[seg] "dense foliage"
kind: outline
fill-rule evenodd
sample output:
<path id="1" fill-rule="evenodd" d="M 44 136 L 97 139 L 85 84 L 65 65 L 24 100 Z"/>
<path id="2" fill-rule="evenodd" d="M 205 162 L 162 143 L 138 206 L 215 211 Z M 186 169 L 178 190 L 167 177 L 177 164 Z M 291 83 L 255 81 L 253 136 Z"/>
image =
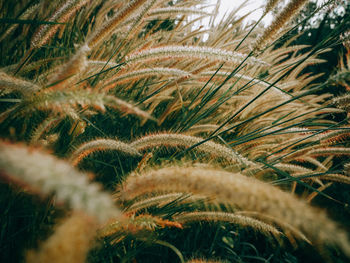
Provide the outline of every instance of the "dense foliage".
<path id="1" fill-rule="evenodd" d="M 215 21 L 217 6 L 211 14 L 200 5 L 203 1 L 134 0 L 130 1 L 108 0 L 13 1 L 3 0 L 0 4 L 0 104 L 0 224 L 0 262 L 313 262 L 346 262 L 350 257 L 348 193 L 350 180 L 349 113 L 350 54 L 348 49 L 350 16 L 345 16 L 309 46 L 300 44 L 298 36 L 303 35 L 299 28 L 335 1 L 330 0 L 314 10 L 314 14 L 295 18 L 308 0 L 292 0 L 282 6 L 271 25 L 265 28 L 258 23 L 245 25 L 234 10 L 220 21 Z M 340 61 L 337 70 L 315 66 L 329 63 L 322 54 L 342 45 L 347 53 Z M 266 3 L 263 16 L 272 11 L 279 1 L 271 0 Z M 211 21 L 208 27 L 198 27 L 198 21 L 209 16 Z M 343 90 L 338 98 L 326 92 L 330 87 Z"/>

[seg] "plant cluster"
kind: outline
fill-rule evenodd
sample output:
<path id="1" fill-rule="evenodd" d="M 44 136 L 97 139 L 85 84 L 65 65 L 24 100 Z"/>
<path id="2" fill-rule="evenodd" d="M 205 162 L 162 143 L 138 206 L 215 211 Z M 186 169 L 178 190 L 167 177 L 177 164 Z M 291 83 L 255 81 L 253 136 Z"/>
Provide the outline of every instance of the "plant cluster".
<path id="1" fill-rule="evenodd" d="M 349 156 L 349 93 L 334 98 L 323 91 L 329 85 L 345 87 L 349 92 L 350 60 L 342 60 L 339 70 L 323 83 L 316 82 L 323 72 L 303 73 L 306 67 L 327 62 L 318 57 L 328 51 L 345 31 L 341 23 L 329 35 L 314 46 L 290 45 L 299 36 L 290 34 L 299 26 L 287 24 L 308 1 L 292 0 L 286 4 L 268 28 L 259 27 L 261 19 L 279 3 L 275 0 L 267 1 L 262 18 L 255 23 L 244 25 L 234 10 L 218 22 L 214 24 L 218 3 L 212 14 L 200 7 L 203 1 L 134 0 L 130 1 L 102 0 L 19 1 L 15 4 L 7 0 L 0 3 L 1 24 L 0 39 L 1 60 L 0 65 L 0 187 L 1 221 L 0 248 L 3 262 L 261 262 L 301 262 L 306 259 L 319 261 L 344 262 L 350 258 L 350 240 L 344 222 L 309 203 L 316 200 L 326 200 L 346 209 L 348 200 L 337 200 L 328 190 L 334 185 L 350 185 Z M 198 21 L 208 16 L 211 20 L 209 27 L 197 27 Z"/>

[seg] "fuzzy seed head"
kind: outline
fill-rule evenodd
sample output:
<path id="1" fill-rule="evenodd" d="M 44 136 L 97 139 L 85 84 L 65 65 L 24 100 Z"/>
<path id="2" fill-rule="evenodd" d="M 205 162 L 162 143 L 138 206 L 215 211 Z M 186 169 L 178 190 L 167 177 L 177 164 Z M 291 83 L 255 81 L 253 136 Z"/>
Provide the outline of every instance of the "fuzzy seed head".
<path id="1" fill-rule="evenodd" d="M 131 64 L 137 62 L 145 62 L 151 60 L 165 58 L 171 58 L 190 57 L 194 58 L 221 61 L 231 62 L 237 64 L 241 63 L 245 59 L 246 55 L 241 53 L 215 48 L 208 47 L 188 46 L 168 46 L 162 47 L 148 49 L 133 53 L 126 58 L 126 63 Z M 268 63 L 261 60 L 253 57 L 249 57 L 246 61 L 248 65 L 253 65 L 268 66 Z"/>
<path id="2" fill-rule="evenodd" d="M 336 224 L 326 217 L 324 213 L 319 211 L 294 197 L 294 196 L 266 183 L 238 174 L 233 174 L 226 172 L 201 168 L 196 168 L 170 167 L 157 170 L 153 170 L 137 175 L 129 176 L 124 184 L 119 190 L 119 195 L 122 200 L 129 200 L 146 193 L 155 192 L 179 192 L 199 194 L 214 198 L 219 202 L 224 203 L 232 204 L 239 208 L 249 211 L 254 211 L 274 217 L 287 223 L 303 232 L 316 246 L 321 246 L 325 244 L 338 246 L 346 255 L 350 256 L 350 243 L 345 232 L 341 231 Z"/>
<path id="3" fill-rule="evenodd" d="M 111 196 L 100 190 L 100 186 L 96 183 L 89 183 L 87 175 L 77 171 L 66 162 L 57 159 L 50 155 L 37 150 L 31 149 L 21 145 L 13 145 L 1 142 L 0 145 L 0 173 L 27 184 L 42 193 L 47 194 L 55 193 L 56 198 L 60 202 L 67 202 L 73 210 L 83 211 L 89 215 L 103 222 L 110 218 L 117 218 L 121 215 L 121 211 L 115 206 Z"/>
<path id="4" fill-rule="evenodd" d="M 114 150 L 132 156 L 141 156 L 139 152 L 132 147 L 127 144 L 120 141 L 109 139 L 98 139 L 83 144 L 76 149 L 72 154 L 70 160 L 72 164 L 72 165 L 76 166 L 87 156 L 95 152 L 99 151 Z"/>
<path id="5" fill-rule="evenodd" d="M 97 223 L 92 219 L 83 214 L 76 213 L 63 221 L 56 229 L 53 235 L 41 245 L 38 251 L 28 251 L 26 257 L 26 263 L 45 263 L 49 262 L 54 263 L 64 263 L 68 262 L 81 263 L 85 262 L 88 251 L 90 248 L 97 229 Z"/>

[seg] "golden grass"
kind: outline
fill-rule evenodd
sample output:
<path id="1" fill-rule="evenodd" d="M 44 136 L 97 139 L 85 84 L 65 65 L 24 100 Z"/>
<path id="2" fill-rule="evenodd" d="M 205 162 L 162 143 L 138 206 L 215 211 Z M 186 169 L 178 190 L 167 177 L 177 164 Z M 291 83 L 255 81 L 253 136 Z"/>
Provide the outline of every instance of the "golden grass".
<path id="1" fill-rule="evenodd" d="M 345 254 L 350 255 L 350 243 L 345 232 L 341 231 L 323 212 L 309 206 L 305 203 L 292 195 L 282 191 L 266 183 L 237 174 L 233 174 L 221 171 L 199 168 L 169 167 L 157 170 L 153 170 L 137 175 L 129 176 L 123 186 L 119 188 L 117 195 L 123 200 L 130 200 L 142 194 L 153 192 L 181 192 L 199 194 L 214 198 L 219 202 L 231 204 L 248 211 L 258 212 L 270 216 L 287 223 L 303 232 L 311 241 L 315 245 L 320 247 L 325 244 L 338 246 Z"/>
<path id="2" fill-rule="evenodd" d="M 242 25 L 234 10 L 217 24 L 213 23 L 218 6 L 211 15 L 197 7 L 198 1 L 177 1 L 171 7 L 166 0 L 105 1 L 69 0 L 56 2 L 42 1 L 37 5 L 27 2 L 27 10 L 16 10 L 17 19 L 31 19 L 65 24 L 46 24 L 10 25 L 2 31 L 0 38 L 16 54 L 6 54 L 3 59 L 20 55 L 19 62 L 13 59 L 0 70 L 0 98 L 5 102 L 0 113 L 0 123 L 4 128 L 5 137 L 24 144 L 0 142 L 0 171 L 2 180 L 15 183 L 35 194 L 54 195 L 58 207 L 65 203 L 72 213 L 38 249 L 27 253 L 27 262 L 84 262 L 94 236 L 114 246 L 121 260 L 134 260 L 127 248 L 138 251 L 139 241 L 169 247 L 182 259 L 181 253 L 165 241 L 168 227 L 180 232 L 192 222 L 232 223 L 237 230 L 248 227 L 279 240 L 286 237 L 297 247 L 296 239 L 314 245 L 322 255 L 325 248 L 334 246 L 350 258 L 350 245 L 347 234 L 323 212 L 307 204 L 332 184 L 326 182 L 349 184 L 349 164 L 340 171 L 334 171 L 334 159 L 349 156 L 347 124 L 339 124 L 328 117 L 349 110 L 349 93 L 332 100 L 330 95 L 310 93 L 321 74 L 303 74 L 305 67 L 326 62 L 318 57 L 328 49 L 323 49 L 310 55 L 305 45 L 264 48 L 274 40 L 307 0 L 291 0 L 260 35 L 256 29 L 238 46 L 251 27 Z M 87 173 L 78 171 L 73 166 L 84 170 L 89 167 L 99 174 L 113 169 L 113 176 L 122 182 L 117 188 L 114 198 L 99 187 Z M 348 87 L 349 64 L 349 60 L 341 62 L 340 71 L 329 79 L 326 84 Z M 96 161 L 85 158 L 95 153 L 108 151 L 123 153 L 115 160 Z M 256 178 L 285 182 L 289 193 Z M 210 28 L 195 28 L 196 21 L 210 16 Z M 202 251 L 194 251 L 192 262 L 220 262 L 198 257 Z M 278 1 L 268 0 L 263 12 L 264 16 L 277 5 Z M 305 201 L 295 196 L 300 184 L 305 192 Z M 191 166 L 173 165 L 190 158 Z M 50 153 L 24 145 L 44 146 Z M 25 43 L 16 31 L 23 33 L 31 42 Z M 212 134 L 221 136 L 202 142 Z M 172 151 L 157 151 L 170 146 Z M 179 159 L 189 148 L 192 152 Z M 67 159 L 71 164 L 59 159 L 54 155 Z M 215 170 L 208 163 L 216 164 Z"/>
<path id="3" fill-rule="evenodd" d="M 0 147 L 0 172 L 11 180 L 23 182 L 33 188 L 34 190 L 47 195 L 54 193 L 58 201 L 67 203 L 75 210 L 82 211 L 96 218 L 102 222 L 113 217 L 120 217 L 121 212 L 114 204 L 110 195 L 100 190 L 100 186 L 96 183 L 90 183 L 88 179 L 88 175 L 78 171 L 65 162 L 56 158 L 49 154 L 35 149 L 31 149 L 21 145 L 14 145 L 7 143 L 1 142 Z"/>
<path id="4" fill-rule="evenodd" d="M 45 263 L 49 262 L 56 263 L 68 263 L 66 262 L 82 263 L 86 262 L 87 253 L 91 247 L 93 239 L 96 234 L 97 225 L 94 220 L 82 214 L 76 213 L 67 218 L 59 225 L 57 227 L 53 235 L 47 240 L 41 244 L 40 248 L 36 251 L 32 250 L 27 252 L 26 258 L 26 262 L 31 263 Z"/>

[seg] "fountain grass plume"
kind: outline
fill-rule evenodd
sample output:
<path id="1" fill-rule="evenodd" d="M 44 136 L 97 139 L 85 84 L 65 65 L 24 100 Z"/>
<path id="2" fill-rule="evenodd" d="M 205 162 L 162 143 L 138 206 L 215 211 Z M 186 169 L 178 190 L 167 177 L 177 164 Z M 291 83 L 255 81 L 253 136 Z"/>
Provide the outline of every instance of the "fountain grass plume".
<path id="1" fill-rule="evenodd" d="M 166 194 L 152 197 L 140 200 L 139 201 L 134 203 L 127 208 L 127 210 L 128 212 L 133 211 L 135 212 L 136 211 L 146 208 L 163 203 L 169 203 L 182 197 L 184 195 L 181 193 L 168 193 L 170 194 Z"/>
<path id="2" fill-rule="evenodd" d="M 29 18 L 37 11 L 40 4 L 38 3 L 39 4 L 35 4 L 26 9 L 18 18 L 19 19 L 24 20 Z M 14 32 L 19 25 L 20 24 L 12 24 L 0 37 L 0 42 L 4 40 L 7 37 L 13 32 Z"/>
<path id="3" fill-rule="evenodd" d="M 337 156 L 342 155 L 350 155 L 350 149 L 345 147 L 321 147 L 310 151 L 308 154 L 312 156 L 320 156 L 333 155 Z"/>
<path id="4" fill-rule="evenodd" d="M 75 13 L 91 0 L 69 0 L 64 2 L 60 8 L 50 17 L 48 21 L 51 22 L 64 23 L 68 21 Z M 31 48 L 39 48 L 48 43 L 49 41 L 54 35 L 62 24 L 58 24 L 54 25 L 44 25 L 40 26 L 36 33 L 33 36 L 31 42 Z"/>
<path id="5" fill-rule="evenodd" d="M 100 151 L 114 150 L 132 156 L 136 156 L 138 157 L 142 155 L 133 147 L 127 144 L 117 140 L 109 139 L 95 139 L 95 140 L 87 142 L 81 145 L 71 154 L 70 161 L 72 165 L 76 166 L 87 156 L 95 152 Z"/>
<path id="6" fill-rule="evenodd" d="M 29 96 L 36 92 L 40 90 L 40 86 L 36 85 L 29 81 L 21 79 L 22 78 L 14 77 L 9 75 L 4 72 L 0 71 L 0 96 L 1 96 L 14 92 L 18 92 L 23 95 L 28 96 Z"/>
<path id="7" fill-rule="evenodd" d="M 179 223 L 185 224 L 198 221 L 200 222 L 205 221 L 222 222 L 226 222 L 236 224 L 242 227 L 250 227 L 254 230 L 262 233 L 269 236 L 270 235 L 277 237 L 281 236 L 282 234 L 278 229 L 271 225 L 250 217 L 241 215 L 237 215 L 234 213 L 221 212 L 213 211 L 201 211 L 197 212 L 192 212 L 184 213 L 177 215 L 172 218 Z"/>
<path id="8" fill-rule="evenodd" d="M 232 51 L 227 51 L 227 50 L 209 47 L 191 46 L 166 46 L 164 47 L 155 47 L 135 52 L 129 55 L 125 59 L 126 63 L 131 64 L 138 62 L 144 63 L 150 60 L 155 60 L 165 58 L 188 58 L 188 57 L 201 59 L 205 59 L 217 61 L 222 61 L 229 62 L 237 64 L 241 63 L 246 57 L 248 55 Z M 267 67 L 269 64 L 262 60 L 253 57 L 249 57 L 246 61 L 247 65 L 254 66 L 258 65 Z"/>
<path id="9" fill-rule="evenodd" d="M 89 108 L 98 112 L 104 112 L 107 107 L 118 110 L 122 115 L 133 114 L 138 116 L 147 120 L 155 120 L 151 115 L 135 106 L 114 96 L 88 88 L 82 88 L 78 89 L 72 88 L 74 89 L 66 89 L 62 90 L 58 89 L 50 90 L 52 89 L 43 90 L 24 99 L 6 112 L 2 113 L 3 118 L 11 118 L 19 116 L 25 116 L 39 110 L 40 111 L 50 112 L 61 116 L 68 116 L 72 119 L 80 119 L 80 115 L 85 114 L 77 112 L 84 108 Z M 16 110 L 14 114 L 11 109 Z"/>
<path id="10" fill-rule="evenodd" d="M 81 213 L 74 213 L 62 222 L 56 229 L 52 236 L 42 243 L 37 251 L 31 250 L 26 253 L 26 263 L 65 263 L 69 262 L 76 263 L 84 263 L 86 259 L 89 248 L 90 249 L 93 240 L 95 236 L 98 224 L 91 218 Z"/>
<path id="11" fill-rule="evenodd" d="M 129 3 L 119 11 L 116 14 L 116 15 L 109 20 L 104 23 L 100 28 L 94 31 L 92 35 L 88 38 L 87 43 L 87 45 L 91 48 L 96 47 L 100 42 L 104 40 L 106 36 L 110 36 L 111 32 L 112 34 L 114 29 L 124 21 L 136 10 L 146 3 L 149 0 L 132 0 L 134 1 L 129 1 Z"/>
<path id="12" fill-rule="evenodd" d="M 54 117 L 49 117 L 43 121 L 34 131 L 31 136 L 30 143 L 31 144 L 35 145 L 40 139 L 43 135 L 53 128 L 57 126 L 61 120 L 60 118 Z"/>
<path id="13" fill-rule="evenodd" d="M 65 202 L 74 210 L 83 211 L 93 217 L 98 219 L 102 223 L 110 218 L 120 218 L 122 213 L 115 205 L 110 195 L 100 190 L 100 186 L 96 183 L 90 183 L 87 175 L 76 170 L 67 163 L 39 150 L 26 147 L 22 145 L 15 145 L 3 142 L 0 142 L 0 173 L 7 178 L 26 184 L 38 191 L 46 195 L 54 193 L 56 198 L 60 202 Z"/>
<path id="14" fill-rule="evenodd" d="M 217 170 L 189 167 L 168 167 L 157 170 L 150 170 L 139 175 L 135 174 L 128 177 L 124 184 L 118 190 L 118 195 L 121 200 L 130 200 L 142 194 L 153 192 L 179 192 L 199 194 L 214 198 L 218 202 L 232 204 L 239 208 L 249 211 L 253 211 L 265 214 L 274 217 L 287 223 L 303 232 L 311 241 L 316 247 L 322 249 L 324 245 L 337 246 L 342 249 L 343 253 L 350 257 L 350 244 L 346 232 L 343 231 L 322 212 L 308 205 L 291 194 L 284 192 L 273 186 L 253 178 L 249 178 L 245 176 Z"/>
<path id="15" fill-rule="evenodd" d="M 155 134 L 142 137 L 134 141 L 129 145 L 140 151 L 160 146 L 173 147 L 183 147 L 187 148 L 203 141 L 203 138 L 193 136 L 178 134 L 165 133 L 163 134 Z M 196 150 L 224 159 L 230 163 L 246 166 L 256 167 L 257 165 L 253 162 L 242 156 L 238 153 L 236 153 L 233 149 L 211 141 L 206 142 L 201 144 L 195 148 Z"/>
<path id="16" fill-rule="evenodd" d="M 85 69 L 88 64 L 87 61 L 87 55 L 90 50 L 90 48 L 86 45 L 81 46 L 76 53 L 67 63 L 60 67 L 60 69 L 50 77 L 49 83 L 51 83 L 49 85 L 51 89 L 57 89 L 64 88 L 67 84 L 68 83 L 72 82 L 72 78 L 72 77 L 77 75 Z"/>
<path id="17" fill-rule="evenodd" d="M 164 8 L 158 8 L 151 10 L 148 14 L 148 16 L 152 16 L 167 15 L 165 16 L 174 15 L 185 15 L 183 14 L 197 15 L 210 16 L 211 14 L 207 12 L 200 10 L 197 9 L 199 8 L 187 8 L 171 7 L 168 7 Z"/>
<path id="18" fill-rule="evenodd" d="M 264 30 L 262 34 L 256 41 L 253 48 L 255 50 L 259 50 L 263 49 L 268 41 L 271 42 L 275 37 L 279 30 L 289 21 L 295 16 L 304 5 L 307 1 L 308 0 L 291 0 L 277 16 L 275 17 L 270 26 L 269 26 Z"/>
<path id="19" fill-rule="evenodd" d="M 106 237 L 112 237 L 112 243 L 118 243 L 121 239 L 116 237 L 116 240 L 113 240 L 115 236 L 122 235 L 126 233 L 135 235 L 139 232 L 141 233 L 147 231 L 154 231 L 158 228 L 173 227 L 177 228 L 182 229 L 182 225 L 178 222 L 172 221 L 155 216 L 147 214 L 141 214 L 136 216 L 132 214 L 128 219 L 128 220 L 121 223 L 120 221 L 111 222 L 99 229 L 97 234 L 99 238 Z"/>
<path id="20" fill-rule="evenodd" d="M 132 212 L 136 212 L 140 210 L 149 208 L 153 206 L 162 207 L 162 206 L 166 206 L 167 204 L 175 202 L 179 204 L 188 203 L 196 203 L 196 202 L 205 200 L 205 197 L 197 195 L 188 195 L 181 193 L 170 193 L 166 194 L 150 197 L 147 196 L 138 200 L 128 207 L 126 208 L 126 212 L 128 213 Z"/>
<path id="21" fill-rule="evenodd" d="M 114 76 L 111 78 L 106 80 L 104 84 L 103 85 L 104 87 L 119 84 L 119 85 L 133 81 L 135 81 L 141 78 L 154 77 L 169 76 L 173 78 L 189 77 L 190 73 L 180 69 L 172 68 L 160 67 L 157 67 L 153 68 L 149 68 L 130 71 L 128 71 L 119 75 Z"/>
<path id="22" fill-rule="evenodd" d="M 263 15 L 266 15 L 268 12 L 272 11 L 273 8 L 278 4 L 279 0 L 268 0 L 268 1 L 265 6 L 263 13 Z"/>

